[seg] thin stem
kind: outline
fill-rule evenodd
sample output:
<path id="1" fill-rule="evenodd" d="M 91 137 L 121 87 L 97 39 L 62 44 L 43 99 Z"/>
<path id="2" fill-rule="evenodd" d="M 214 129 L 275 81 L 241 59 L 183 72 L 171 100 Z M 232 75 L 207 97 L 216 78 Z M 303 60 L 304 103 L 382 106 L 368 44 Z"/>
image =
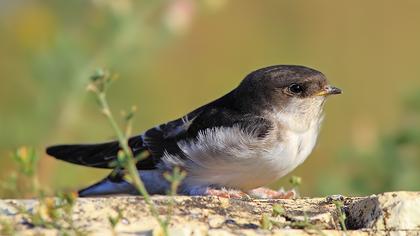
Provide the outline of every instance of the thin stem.
<path id="1" fill-rule="evenodd" d="M 123 151 L 127 157 L 127 163 L 126 167 L 132 180 L 133 184 L 139 193 L 143 196 L 145 201 L 149 207 L 152 214 L 156 219 L 164 231 L 164 235 L 168 235 L 167 224 L 164 220 L 161 219 L 152 201 L 150 196 L 147 191 L 142 181 L 139 176 L 139 173 L 136 167 L 133 154 L 130 147 L 128 145 L 127 139 L 126 137 L 117 124 L 111 112 L 104 92 L 96 92 L 100 105 L 104 114 L 109 121 L 116 134 L 121 147 Z"/>

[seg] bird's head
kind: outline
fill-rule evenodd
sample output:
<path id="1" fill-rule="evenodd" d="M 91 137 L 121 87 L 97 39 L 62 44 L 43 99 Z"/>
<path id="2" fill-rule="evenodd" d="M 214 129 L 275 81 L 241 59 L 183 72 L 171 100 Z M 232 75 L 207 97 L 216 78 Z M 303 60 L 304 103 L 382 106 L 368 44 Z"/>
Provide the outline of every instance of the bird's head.
<path id="1" fill-rule="evenodd" d="M 237 90 L 241 97 L 248 97 L 247 101 L 242 101 L 248 103 L 241 105 L 263 108 L 264 110 L 271 109 L 281 112 L 295 113 L 298 115 L 310 116 L 319 115 L 322 109 L 325 99 L 330 95 L 340 94 L 343 92 L 340 89 L 328 84 L 326 77 L 319 71 L 304 66 L 288 65 L 276 65 L 257 70 L 251 73 L 242 81 Z"/>

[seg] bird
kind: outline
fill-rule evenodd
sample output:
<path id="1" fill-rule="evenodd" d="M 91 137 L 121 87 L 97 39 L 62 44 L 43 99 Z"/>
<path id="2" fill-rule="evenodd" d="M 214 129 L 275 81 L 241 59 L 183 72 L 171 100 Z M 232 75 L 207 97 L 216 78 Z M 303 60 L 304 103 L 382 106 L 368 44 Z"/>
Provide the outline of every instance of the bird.
<path id="1" fill-rule="evenodd" d="M 198 108 L 178 119 L 158 125 L 128 139 L 128 144 L 134 156 L 143 155 L 147 156 L 136 163 L 139 174 L 149 194 L 165 194 L 171 185 L 164 177 L 164 173 L 179 168 L 187 173 L 178 189 L 179 194 L 195 196 L 210 195 L 229 197 L 240 197 L 247 194 L 262 195 L 266 197 L 283 198 L 278 192 L 264 187 L 291 172 L 307 158 L 315 147 L 321 124 L 324 116 L 323 109 L 325 102 L 330 95 L 342 94 L 342 90 L 329 84 L 325 75 L 317 70 L 302 65 L 275 65 L 255 70 L 247 75 L 236 88 L 216 100 Z M 50 146 L 46 150 L 47 154 L 60 160 L 83 166 L 113 169 L 111 163 L 116 161 L 120 146 L 117 140 L 103 143 L 91 144 L 72 144 Z M 137 194 L 137 189 L 125 179 L 126 172 L 120 167 L 100 181 L 79 191 L 79 197 L 124 194 Z"/>

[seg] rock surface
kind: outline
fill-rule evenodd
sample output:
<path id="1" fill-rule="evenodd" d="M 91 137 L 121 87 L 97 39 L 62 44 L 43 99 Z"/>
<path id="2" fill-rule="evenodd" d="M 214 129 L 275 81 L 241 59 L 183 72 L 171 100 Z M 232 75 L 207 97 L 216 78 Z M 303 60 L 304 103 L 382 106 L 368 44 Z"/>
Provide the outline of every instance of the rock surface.
<path id="1" fill-rule="evenodd" d="M 170 227 L 170 235 L 294 235 L 298 234 L 303 235 L 411 235 L 420 235 L 420 192 L 393 192 L 365 197 L 337 197 L 284 200 L 243 200 L 212 197 L 194 197 L 178 196 L 174 198 L 175 205 Z M 69 213 L 58 216 L 47 209 L 55 206 L 53 201 L 45 201 L 41 204 L 35 200 L 0 200 L 0 221 L 1 235 L 14 233 L 21 235 L 56 235 L 66 231 L 71 234 L 80 233 L 85 233 L 92 235 L 160 235 L 161 231 L 156 220 L 151 215 L 142 197 L 125 196 L 103 198 L 83 198 L 77 199 L 72 209 L 61 207 L 64 211 Z M 159 214 L 164 217 L 168 212 L 168 201 L 172 198 L 164 196 L 153 196 Z M 120 210 L 121 215 L 113 231 L 109 218 L 117 216 Z M 345 225 L 340 224 L 340 218 L 344 220 Z M 345 227 L 346 231 L 341 230 Z"/>

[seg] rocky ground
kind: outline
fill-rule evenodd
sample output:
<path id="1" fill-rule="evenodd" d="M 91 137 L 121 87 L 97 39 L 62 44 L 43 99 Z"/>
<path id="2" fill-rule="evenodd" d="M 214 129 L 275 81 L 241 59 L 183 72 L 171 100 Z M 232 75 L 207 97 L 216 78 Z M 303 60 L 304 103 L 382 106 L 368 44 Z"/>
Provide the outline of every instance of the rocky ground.
<path id="1" fill-rule="evenodd" d="M 309 198 L 290 200 L 256 200 L 246 199 L 242 200 L 211 197 L 192 197 L 178 196 L 174 198 L 176 203 L 170 227 L 170 235 L 294 235 L 298 234 L 303 235 L 420 235 L 420 192 L 392 192 L 364 197 L 347 197 Z M 151 215 L 142 197 L 117 197 L 76 199 L 74 205 L 64 205 L 57 207 L 55 201 L 44 200 L 41 205 L 36 200 L 0 200 L 0 226 L 2 235 L 12 234 L 23 235 L 59 235 L 65 232 L 72 234 L 107 235 L 157 235 L 161 234 L 157 223 Z M 168 196 L 155 196 L 153 198 L 162 216 L 168 213 Z M 51 208 L 60 208 L 60 211 L 51 211 Z M 119 219 L 117 212 L 121 212 Z M 113 229 L 111 221 L 115 224 Z"/>

